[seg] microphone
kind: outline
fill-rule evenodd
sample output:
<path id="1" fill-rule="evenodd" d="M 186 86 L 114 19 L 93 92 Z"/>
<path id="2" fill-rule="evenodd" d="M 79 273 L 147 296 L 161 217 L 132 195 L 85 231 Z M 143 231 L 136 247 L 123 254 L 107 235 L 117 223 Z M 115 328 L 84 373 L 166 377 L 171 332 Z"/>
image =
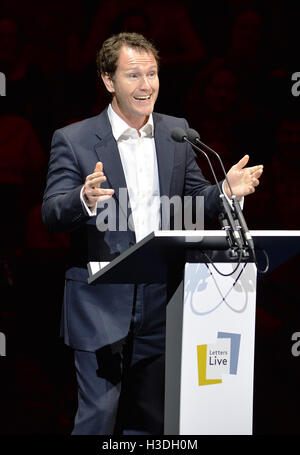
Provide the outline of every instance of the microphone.
<path id="1" fill-rule="evenodd" d="M 219 192 L 219 196 L 226 215 L 227 219 L 223 216 L 221 221 L 223 228 L 227 231 L 231 231 L 232 239 L 228 238 L 230 242 L 230 245 L 233 249 L 233 245 L 236 244 L 240 250 L 243 250 L 243 243 L 239 232 L 237 228 L 234 220 L 232 214 L 231 208 L 226 198 L 221 189 L 210 160 L 207 154 L 200 148 L 193 143 L 188 137 L 187 133 L 181 128 L 177 127 L 171 131 L 171 137 L 177 142 L 186 142 L 190 144 L 194 148 L 202 153 L 206 157 L 215 181 Z"/>
<path id="2" fill-rule="evenodd" d="M 226 181 L 231 194 L 231 196 L 234 208 L 244 236 L 245 242 L 250 248 L 253 253 L 254 249 L 254 243 L 245 220 L 243 213 L 240 206 L 239 202 L 233 192 L 225 170 L 221 158 L 217 152 L 208 146 L 200 140 L 200 136 L 198 132 L 193 129 L 187 129 L 186 134 L 188 138 L 192 143 L 196 143 L 202 146 L 207 150 L 213 153 L 217 157 L 219 161 Z"/>

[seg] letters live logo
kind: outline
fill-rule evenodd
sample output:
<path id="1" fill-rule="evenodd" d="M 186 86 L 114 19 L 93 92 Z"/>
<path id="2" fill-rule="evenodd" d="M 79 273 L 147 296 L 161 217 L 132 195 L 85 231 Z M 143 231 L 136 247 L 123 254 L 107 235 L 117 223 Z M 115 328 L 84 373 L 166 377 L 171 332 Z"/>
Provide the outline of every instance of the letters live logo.
<path id="1" fill-rule="evenodd" d="M 218 332 L 217 336 L 218 340 L 216 343 L 199 345 L 197 347 L 198 373 L 198 382 L 199 386 L 209 385 L 222 383 L 222 374 L 228 374 L 235 375 L 237 374 L 240 345 L 241 335 L 232 333 L 222 332 Z"/>

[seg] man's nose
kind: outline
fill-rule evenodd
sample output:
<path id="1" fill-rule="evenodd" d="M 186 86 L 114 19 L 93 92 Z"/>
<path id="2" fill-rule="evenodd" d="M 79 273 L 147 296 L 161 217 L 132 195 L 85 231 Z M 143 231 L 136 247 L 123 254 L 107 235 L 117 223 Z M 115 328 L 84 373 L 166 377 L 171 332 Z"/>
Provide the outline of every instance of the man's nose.
<path id="1" fill-rule="evenodd" d="M 149 80 L 147 76 L 143 76 L 140 81 L 140 88 L 143 89 L 147 89 L 151 88 L 151 85 Z"/>

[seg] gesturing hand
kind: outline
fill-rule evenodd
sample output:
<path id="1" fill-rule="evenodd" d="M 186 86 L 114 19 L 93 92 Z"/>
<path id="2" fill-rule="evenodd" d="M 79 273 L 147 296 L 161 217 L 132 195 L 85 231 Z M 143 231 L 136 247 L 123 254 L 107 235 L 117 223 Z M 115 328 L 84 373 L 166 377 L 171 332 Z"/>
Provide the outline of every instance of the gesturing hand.
<path id="1" fill-rule="evenodd" d="M 110 198 L 114 193 L 114 189 L 107 189 L 101 188 L 101 183 L 107 180 L 103 172 L 103 165 L 101 162 L 97 162 L 93 173 L 87 176 L 85 182 L 83 189 L 83 196 L 86 203 L 92 212 L 95 208 L 98 200 L 104 201 Z"/>
<path id="2" fill-rule="evenodd" d="M 255 192 L 255 187 L 259 185 L 259 179 L 262 174 L 263 170 L 263 165 L 259 165 L 251 167 L 245 168 L 245 167 L 249 160 L 249 156 L 245 155 L 238 163 L 231 167 L 231 168 L 227 174 L 228 179 L 233 192 L 237 197 L 242 197 Z M 227 195 L 231 197 L 230 191 L 226 182 L 225 183 L 224 188 Z"/>

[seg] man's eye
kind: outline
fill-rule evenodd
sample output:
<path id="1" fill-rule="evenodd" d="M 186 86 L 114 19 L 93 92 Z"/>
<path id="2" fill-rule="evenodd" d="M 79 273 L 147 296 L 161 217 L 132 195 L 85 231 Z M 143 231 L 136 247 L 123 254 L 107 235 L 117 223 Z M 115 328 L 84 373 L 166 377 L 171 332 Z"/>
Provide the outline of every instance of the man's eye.
<path id="1" fill-rule="evenodd" d="M 156 76 L 156 72 L 151 72 L 150 74 L 149 72 L 149 77 L 153 78 L 154 77 Z"/>
<path id="2" fill-rule="evenodd" d="M 130 72 L 129 77 L 135 79 L 133 78 L 137 78 L 137 74 L 135 73 L 131 73 Z"/>

